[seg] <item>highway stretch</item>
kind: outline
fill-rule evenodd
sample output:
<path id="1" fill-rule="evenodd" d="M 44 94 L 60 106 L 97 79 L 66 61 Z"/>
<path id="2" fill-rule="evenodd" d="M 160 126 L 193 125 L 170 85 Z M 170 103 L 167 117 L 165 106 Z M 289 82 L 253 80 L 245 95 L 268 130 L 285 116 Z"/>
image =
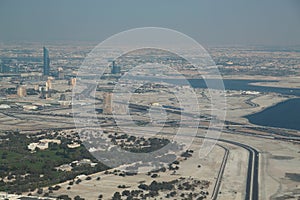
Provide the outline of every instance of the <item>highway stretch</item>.
<path id="1" fill-rule="evenodd" d="M 228 140 L 222 139 L 208 138 L 206 137 L 198 136 L 196 137 L 221 141 L 222 142 L 232 144 L 238 146 L 247 150 L 249 154 L 248 165 L 247 177 L 246 184 L 245 200 L 257 200 L 259 197 L 259 187 L 258 178 L 259 172 L 258 174 L 259 166 L 259 153 L 257 150 L 250 146 L 239 142 Z M 224 157 L 223 160 L 219 173 L 216 183 L 212 198 L 217 198 L 217 194 L 219 191 L 219 189 L 222 177 L 223 172 L 221 171 L 224 171 L 225 165 L 227 158 L 224 163 Z M 149 109 L 149 106 L 140 105 L 134 104 L 130 104 L 130 107 L 132 107 L 136 109 L 147 110 Z M 183 114 L 182 112 L 175 110 L 176 111 L 171 111 L 171 109 L 168 109 L 167 112 L 171 112 L 177 114 Z M 191 116 L 193 115 L 189 113 L 188 113 L 183 113 Z M 224 156 L 228 156 L 228 151 L 227 153 L 226 151 Z M 218 130 L 221 131 L 223 130 Z"/>
<path id="2" fill-rule="evenodd" d="M 258 185 L 258 166 L 259 164 L 258 159 L 259 159 L 258 155 L 259 155 L 258 151 L 248 145 L 233 141 L 222 139 L 207 138 L 205 139 L 210 139 L 217 140 L 221 142 L 232 144 L 241 147 L 245 149 L 249 152 L 248 168 L 247 177 L 246 190 L 245 199 L 248 200 L 254 200 L 258 199 L 258 194 L 259 190 Z M 219 189 L 221 184 L 222 177 L 226 162 L 223 157 L 223 160 L 216 183 L 212 198 L 215 199 L 217 198 L 217 194 L 219 193 Z M 134 104 L 129 107 L 133 106 L 136 109 L 146 110 L 150 108 L 147 106 L 142 106 Z M 183 112 L 175 110 L 174 112 L 167 108 L 167 112 L 171 112 L 177 114 L 183 114 L 183 113 Z M 224 131 L 230 133 L 236 133 L 232 130 L 218 130 L 220 131 Z M 112 124 L 106 125 L 102 124 L 101 127 L 109 126 L 113 126 Z M 70 127 L 66 127 L 66 129 L 68 129 L 77 128 L 72 126 Z M 196 136 L 200 138 L 205 138 L 202 136 Z M 184 113 L 185 114 L 192 116 L 192 115 L 188 113 Z M 207 129 L 207 127 L 198 127 L 201 128 Z M 95 125 L 95 127 L 99 127 L 99 125 Z M 58 130 L 61 128 L 57 128 Z M 18 116 L 13 116 L 16 117 Z"/>
<path id="3" fill-rule="evenodd" d="M 247 177 L 246 187 L 245 200 L 258 200 L 259 198 L 259 186 L 258 179 L 259 171 L 258 173 L 259 167 L 259 152 L 251 146 L 238 142 L 224 139 L 220 139 L 210 138 L 202 136 L 197 136 L 195 137 L 202 138 L 216 140 L 222 142 L 227 143 L 238 146 L 247 150 L 249 154 L 248 164 Z M 220 182 L 221 182 L 222 176 L 216 180 Z M 214 189 L 214 193 L 218 192 L 219 188 L 215 189 L 217 190 Z M 221 170 L 224 161 L 224 157 L 223 156 L 223 161 L 220 169 Z M 224 155 L 225 157 L 226 155 L 226 151 Z M 215 198 L 217 197 L 215 196 L 211 196 Z M 220 170 L 219 172 L 220 175 Z"/>
<path id="4" fill-rule="evenodd" d="M 249 154 L 247 175 L 246 188 L 245 199 L 248 200 L 257 200 L 259 197 L 259 187 L 258 178 L 259 172 L 258 174 L 259 166 L 259 153 L 257 150 L 250 146 L 239 142 L 229 140 L 221 139 L 209 138 L 205 138 L 208 139 L 212 139 L 231 144 L 238 146 L 247 150 Z M 220 178 L 217 179 L 217 182 L 215 186 L 215 191 L 212 197 L 216 198 L 217 197 L 216 192 L 218 192 L 223 173 L 219 171 Z M 139 105 L 135 104 L 131 104 L 128 106 L 136 109 L 147 110 L 148 110 L 150 106 Z M 171 112 L 177 114 L 184 114 L 180 111 L 168 109 L 167 112 Z M 223 171 L 222 166 L 224 169 L 223 164 L 225 167 L 224 161 L 224 157 L 223 160 L 220 171 Z M 183 113 L 190 116 L 194 116 L 192 114 L 188 113 Z M 224 156 L 229 153 L 226 151 Z M 202 136 L 198 136 L 196 137 L 200 137 Z M 221 131 L 223 130 L 218 130 Z"/>
<path id="5" fill-rule="evenodd" d="M 220 188 L 222 179 L 224 172 L 228 157 L 229 153 L 229 149 L 224 146 L 217 144 L 219 146 L 224 149 L 225 152 L 223 158 L 220 169 L 219 170 L 215 185 L 211 196 L 211 199 L 216 200 L 219 193 Z"/>
<path id="6" fill-rule="evenodd" d="M 246 188 L 245 199 L 248 200 L 248 199 L 255 200 L 259 198 L 259 185 L 258 181 L 259 163 L 259 152 L 251 146 L 241 143 L 234 141 L 222 139 L 218 139 L 218 141 L 238 146 L 247 150 L 249 154 L 248 166 Z M 238 126 L 249 126 L 249 128 L 258 129 L 263 129 L 264 132 L 269 133 L 274 136 L 267 139 L 286 140 L 290 140 L 292 136 L 294 141 L 300 141 L 300 139 L 293 135 L 287 134 L 283 135 L 273 130 L 267 129 L 263 127 L 259 127 L 246 125 L 232 122 L 228 121 L 224 121 L 226 125 L 231 127 Z M 221 131 L 232 134 L 247 135 L 258 137 L 263 137 L 260 135 L 241 131 L 237 131 L 229 129 L 225 129 L 221 130 L 215 130 L 217 131 Z M 187 113 L 181 110 L 176 110 L 169 108 L 165 108 L 166 112 L 175 114 L 184 115 L 191 117 L 200 117 L 190 113 Z M 146 105 L 133 104 L 129 104 L 129 108 L 137 109 L 142 111 L 146 111 L 151 107 Z M 220 175 L 216 187 L 215 191 L 213 194 L 212 198 L 217 198 L 217 194 L 219 190 L 222 177 L 222 173 L 219 172 Z M 17 118 L 22 118 L 17 115 L 21 112 L 10 113 L 2 112 L 4 114 L 10 117 Z M 43 115 L 48 115 L 58 117 L 56 116 L 70 118 L 70 115 L 57 114 L 43 113 Z M 50 128 L 54 130 L 73 129 L 77 127 L 74 126 L 71 126 L 63 128 Z M 94 128 L 95 127 L 102 127 L 113 126 L 113 124 L 95 124 Z M 20 111 L 24 114 L 37 115 L 41 115 L 41 113 L 28 112 Z M 209 128 L 206 126 L 197 127 L 203 129 Z M 203 136 L 196 136 L 200 138 Z M 91 90 L 90 88 L 88 94 Z M 65 107 L 61 109 L 66 109 Z"/>
<path id="7" fill-rule="evenodd" d="M 255 149 L 252 147 L 245 144 L 233 141 L 226 140 L 222 139 L 219 139 L 219 141 L 225 142 L 239 146 L 245 149 L 249 152 L 248 167 L 247 177 L 246 188 L 245 200 L 255 200 L 259 199 L 259 186 L 258 179 L 259 171 L 258 173 L 259 167 L 259 152 Z"/>

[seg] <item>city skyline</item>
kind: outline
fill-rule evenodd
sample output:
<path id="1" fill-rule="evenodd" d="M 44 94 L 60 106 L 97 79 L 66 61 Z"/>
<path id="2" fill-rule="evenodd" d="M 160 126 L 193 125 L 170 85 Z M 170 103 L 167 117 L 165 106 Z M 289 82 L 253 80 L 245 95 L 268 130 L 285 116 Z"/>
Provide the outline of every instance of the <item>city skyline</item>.
<path id="1" fill-rule="evenodd" d="M 208 0 L 120 1 L 71 0 L 57 1 L 29 0 L 25 1 L 1 0 L 0 5 L 0 172 L 0 199 L 20 200 L 25 199 L 58 199 L 73 200 L 110 199 L 114 200 L 137 199 L 206 199 L 217 200 L 300 199 L 300 111 L 300 0 L 256 0 L 248 1 L 234 0 L 220 1 Z"/>

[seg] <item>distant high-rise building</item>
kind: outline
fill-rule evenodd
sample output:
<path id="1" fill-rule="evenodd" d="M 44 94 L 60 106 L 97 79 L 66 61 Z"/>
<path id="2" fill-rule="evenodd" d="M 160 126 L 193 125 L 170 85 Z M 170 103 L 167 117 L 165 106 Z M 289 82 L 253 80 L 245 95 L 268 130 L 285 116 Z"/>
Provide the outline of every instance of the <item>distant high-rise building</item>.
<path id="1" fill-rule="evenodd" d="M 112 62 L 112 66 L 111 73 L 114 74 L 119 74 L 121 71 L 121 67 L 115 64 L 115 61 Z"/>
<path id="2" fill-rule="evenodd" d="M 26 86 L 24 85 L 19 85 L 17 88 L 17 93 L 18 97 L 25 97 L 27 95 Z"/>
<path id="3" fill-rule="evenodd" d="M 48 91 L 52 89 L 52 84 L 51 79 L 48 79 L 46 82 L 46 91 Z"/>
<path id="4" fill-rule="evenodd" d="M 106 92 L 105 94 L 104 92 L 103 99 L 103 114 L 112 114 L 112 93 Z"/>
<path id="5" fill-rule="evenodd" d="M 46 98 L 50 98 L 51 97 L 52 87 L 52 83 L 50 78 L 48 76 L 48 80 L 47 80 L 45 85 L 46 85 L 45 89 L 46 93 Z"/>
<path id="6" fill-rule="evenodd" d="M 47 48 L 43 47 L 43 56 L 44 60 L 43 58 L 44 62 L 43 69 L 43 74 L 44 76 L 48 76 L 49 75 L 50 67 L 50 63 L 49 52 Z"/>
<path id="7" fill-rule="evenodd" d="M 68 83 L 70 85 L 73 87 L 75 87 L 76 83 L 76 78 L 71 78 Z"/>
<path id="8" fill-rule="evenodd" d="M 64 68 L 58 68 L 57 77 L 59 79 L 63 80 L 65 75 L 63 69 Z"/>

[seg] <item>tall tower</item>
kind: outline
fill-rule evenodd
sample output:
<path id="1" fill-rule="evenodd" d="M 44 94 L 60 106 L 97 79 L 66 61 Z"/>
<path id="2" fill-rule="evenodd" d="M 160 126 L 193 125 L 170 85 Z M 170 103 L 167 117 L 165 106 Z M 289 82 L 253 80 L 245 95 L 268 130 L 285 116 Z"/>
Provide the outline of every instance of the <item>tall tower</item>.
<path id="1" fill-rule="evenodd" d="M 44 61 L 43 65 L 44 63 L 43 68 L 43 74 L 44 76 L 48 76 L 49 75 L 50 67 L 50 63 L 49 52 L 47 48 L 43 47 L 43 61 Z"/>
<path id="2" fill-rule="evenodd" d="M 76 78 L 71 78 L 68 83 L 70 85 L 73 87 L 75 87 L 76 83 Z"/>
<path id="3" fill-rule="evenodd" d="M 121 73 L 121 67 L 115 64 L 115 61 L 112 62 L 112 66 L 111 73 L 113 74 L 117 74 Z"/>
<path id="4" fill-rule="evenodd" d="M 108 92 L 107 92 L 103 94 L 103 114 L 112 114 L 112 93 Z"/>
<path id="5" fill-rule="evenodd" d="M 17 88 L 17 93 L 18 97 L 25 97 L 27 94 L 26 90 L 26 86 L 24 85 L 19 85 Z"/>

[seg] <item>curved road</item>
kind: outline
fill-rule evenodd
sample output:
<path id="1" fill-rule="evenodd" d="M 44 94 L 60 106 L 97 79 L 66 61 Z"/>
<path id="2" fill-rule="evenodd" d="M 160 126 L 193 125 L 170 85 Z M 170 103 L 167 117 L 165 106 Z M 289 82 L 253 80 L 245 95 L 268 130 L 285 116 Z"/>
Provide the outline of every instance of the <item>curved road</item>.
<path id="1" fill-rule="evenodd" d="M 258 173 L 259 167 L 259 152 L 255 149 L 252 147 L 245 144 L 234 141 L 222 139 L 208 138 L 205 139 L 211 139 L 235 145 L 243 148 L 247 150 L 249 153 L 248 167 L 247 178 L 246 189 L 245 200 L 258 200 L 259 198 L 259 186 L 258 179 L 259 171 Z M 197 136 L 195 137 L 202 138 L 206 138 L 202 136 Z"/>

